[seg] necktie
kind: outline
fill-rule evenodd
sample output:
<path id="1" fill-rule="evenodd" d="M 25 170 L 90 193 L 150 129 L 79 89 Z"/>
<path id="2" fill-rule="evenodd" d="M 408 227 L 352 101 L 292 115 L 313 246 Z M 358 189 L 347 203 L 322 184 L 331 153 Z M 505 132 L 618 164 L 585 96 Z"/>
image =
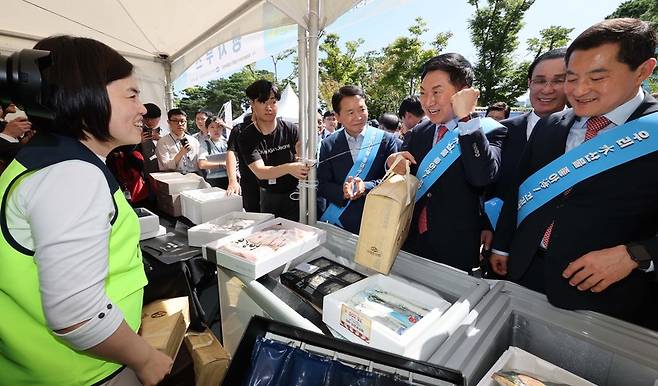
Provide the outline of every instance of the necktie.
<path id="1" fill-rule="evenodd" d="M 427 217 L 427 206 L 428 200 L 425 204 L 419 213 L 418 222 L 418 226 L 419 234 L 423 234 L 428 230 Z M 436 137 L 434 138 L 433 145 L 437 143 L 441 140 L 448 130 L 446 126 L 442 125 L 438 128 Z"/>
<path id="2" fill-rule="evenodd" d="M 584 142 L 588 141 L 597 135 L 599 131 L 608 126 L 612 122 L 604 116 L 598 116 L 596 117 L 592 117 L 587 121 L 586 126 L 587 127 L 585 135 Z M 554 225 L 553 221 L 548 227 L 545 232 L 541 242 L 541 246 L 547 250 L 548 246 Z M 568 195 L 571 189 L 567 189 L 564 193 L 565 196 Z"/>

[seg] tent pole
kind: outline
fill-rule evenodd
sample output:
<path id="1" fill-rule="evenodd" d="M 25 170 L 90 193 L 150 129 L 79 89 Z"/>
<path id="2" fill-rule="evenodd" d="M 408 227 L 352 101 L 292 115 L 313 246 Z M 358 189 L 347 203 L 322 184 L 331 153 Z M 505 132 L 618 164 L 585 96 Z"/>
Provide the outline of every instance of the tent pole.
<path id="1" fill-rule="evenodd" d="M 165 74 L 165 104 L 166 112 L 173 108 L 174 100 L 173 84 L 171 80 L 171 68 L 172 70 L 171 61 L 167 58 L 163 58 L 163 62 Z"/>
<path id="2" fill-rule="evenodd" d="M 308 153 L 311 159 L 317 159 L 317 112 L 318 108 L 317 104 L 318 94 L 318 51 L 319 29 L 319 18 L 320 0 L 310 0 L 309 15 L 308 20 L 309 26 L 308 37 L 308 86 L 307 90 L 308 96 Z M 313 225 L 317 222 L 317 202 L 316 198 L 317 188 L 316 189 L 317 177 L 316 168 L 311 168 L 308 179 L 309 183 L 307 202 L 308 200 L 308 224 Z"/>
<path id="3" fill-rule="evenodd" d="M 306 30 L 301 24 L 298 28 L 298 85 L 300 102 L 299 115 L 299 130 L 302 154 L 300 155 L 302 159 L 308 158 L 308 153 L 307 142 L 308 137 L 307 120 L 307 104 L 308 100 L 307 93 L 308 88 L 307 65 L 307 53 Z M 299 187 L 299 209 L 300 213 L 299 218 L 300 223 L 307 223 L 307 188 Z"/>

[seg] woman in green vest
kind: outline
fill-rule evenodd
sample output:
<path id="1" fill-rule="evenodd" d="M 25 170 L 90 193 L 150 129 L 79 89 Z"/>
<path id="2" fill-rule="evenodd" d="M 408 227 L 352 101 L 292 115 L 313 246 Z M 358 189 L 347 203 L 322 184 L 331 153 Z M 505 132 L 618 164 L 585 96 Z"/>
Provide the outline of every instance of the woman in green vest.
<path id="1" fill-rule="evenodd" d="M 139 143 L 141 139 L 143 106 L 140 100 L 137 80 L 132 76 L 133 66 L 113 49 L 92 39 L 59 36 L 45 39 L 36 44 L 35 49 L 50 51 L 51 64 L 42 69 L 41 103 L 50 109 L 53 115 L 49 119 L 30 117 L 39 133 L 18 154 L 0 177 L 0 345 L 0 385 L 102 385 L 157 384 L 171 370 L 172 360 L 152 347 L 136 333 L 140 325 L 143 291 L 146 281 L 139 248 L 139 222 L 104 162 L 109 152 L 117 146 Z"/>

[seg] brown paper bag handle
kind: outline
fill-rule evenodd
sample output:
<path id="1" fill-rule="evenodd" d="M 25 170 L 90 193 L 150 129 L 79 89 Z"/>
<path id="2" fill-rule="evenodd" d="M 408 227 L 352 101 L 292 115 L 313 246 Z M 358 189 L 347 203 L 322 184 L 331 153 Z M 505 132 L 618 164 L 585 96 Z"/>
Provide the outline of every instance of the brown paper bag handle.
<path id="1" fill-rule="evenodd" d="M 383 181 L 388 179 L 394 175 L 395 174 L 393 171 L 398 164 L 403 160 L 407 160 L 402 156 L 398 154 L 395 159 L 382 179 Z M 406 170 L 406 174 L 404 175 L 409 175 L 410 173 L 410 169 L 409 162 L 405 162 Z"/>

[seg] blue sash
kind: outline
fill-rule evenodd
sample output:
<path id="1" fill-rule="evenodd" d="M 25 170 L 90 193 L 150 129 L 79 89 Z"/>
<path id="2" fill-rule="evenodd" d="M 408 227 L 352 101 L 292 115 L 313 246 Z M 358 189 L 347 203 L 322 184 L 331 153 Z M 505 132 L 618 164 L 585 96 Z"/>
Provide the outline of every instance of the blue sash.
<path id="1" fill-rule="evenodd" d="M 423 159 L 418 169 L 416 176 L 419 180 L 420 184 L 415 199 L 417 203 L 426 193 L 429 189 L 441 176 L 461 155 L 461 150 L 458 144 L 459 131 L 456 129 L 446 133 L 442 139 L 432 147 L 430 151 Z M 480 126 L 486 135 L 494 129 L 502 127 L 498 122 L 491 118 L 480 118 Z"/>
<path id="2" fill-rule="evenodd" d="M 494 230 L 496 229 L 496 225 L 503 205 L 503 200 L 497 197 L 494 197 L 484 203 L 484 210 Z"/>
<path id="3" fill-rule="evenodd" d="M 530 176 L 519 186 L 517 226 L 529 215 L 552 199 L 578 183 L 586 179 L 617 166 L 645 155 L 658 151 L 658 136 L 655 130 L 658 125 L 658 111 L 627 123 L 595 137 L 559 157 Z M 653 137 L 649 131 L 653 131 Z"/>
<path id="4" fill-rule="evenodd" d="M 364 134 L 364 139 L 361 148 L 353 165 L 345 177 L 345 182 L 349 176 L 355 177 L 362 176 L 367 176 L 373 164 L 384 136 L 384 131 L 375 128 L 370 126 L 366 126 Z M 340 207 L 332 203 L 330 203 L 321 218 L 321 221 L 328 222 L 343 227 L 339 219 L 351 202 L 349 200 L 345 206 Z"/>

